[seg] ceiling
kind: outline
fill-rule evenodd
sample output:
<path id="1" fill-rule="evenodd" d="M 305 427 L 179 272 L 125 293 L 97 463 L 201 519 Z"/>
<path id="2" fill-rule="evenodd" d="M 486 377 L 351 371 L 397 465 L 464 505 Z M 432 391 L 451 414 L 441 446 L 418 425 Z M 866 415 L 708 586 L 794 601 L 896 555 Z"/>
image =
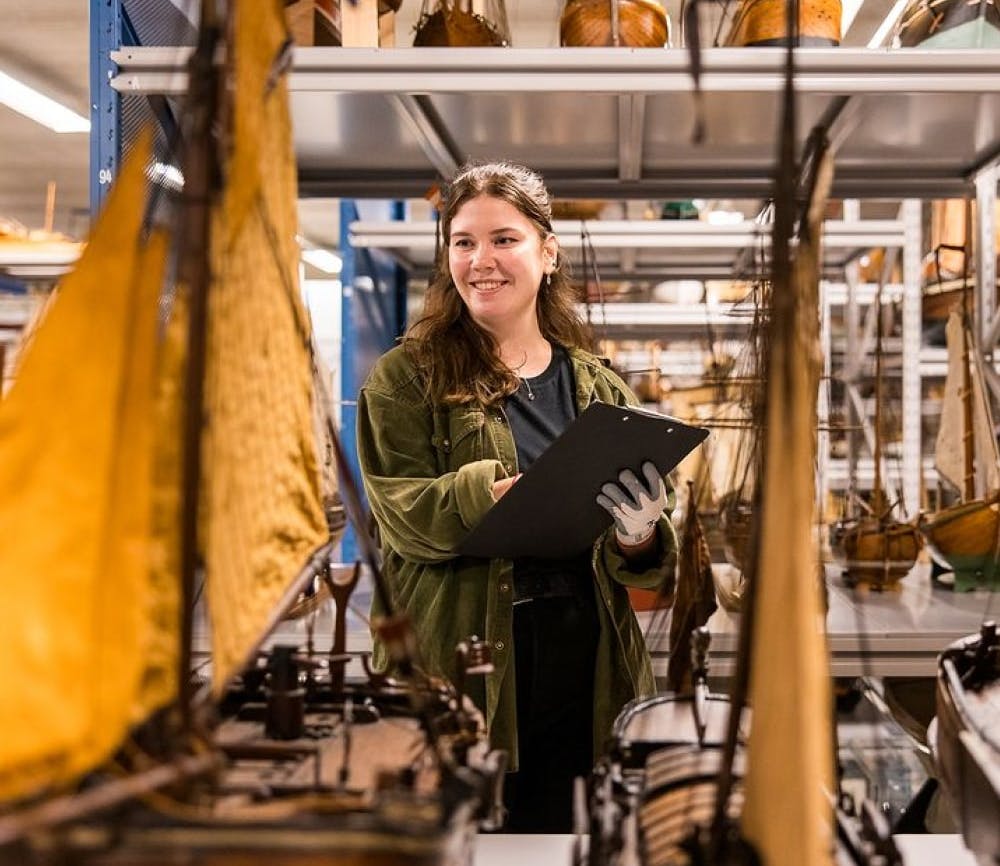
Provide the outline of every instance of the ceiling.
<path id="1" fill-rule="evenodd" d="M 78 236 L 87 230 L 89 190 L 89 136 L 85 134 L 57 134 L 0 104 L 0 217 L 11 217 L 34 229 L 44 224 L 47 183 L 51 180 L 57 183 L 53 228 Z M 29 2 L 4 4 L 3 24 L 0 28 L 0 69 L 84 116 L 89 116 L 88 3 L 84 0 L 33 0 Z"/>
<path id="2" fill-rule="evenodd" d="M 49 180 L 57 183 L 53 228 L 78 237 L 86 233 L 89 209 L 89 137 L 85 134 L 56 134 L 0 104 L 0 217 L 11 217 L 34 229 L 44 225 L 46 189 Z M 33 0 L 7 4 L 0 34 L 0 69 L 88 117 L 89 113 L 89 3 L 84 0 Z M 558 41 L 557 23 L 561 0 L 505 0 L 515 47 L 555 47 Z M 301 204 L 302 233 L 318 244 L 335 245 L 337 240 L 337 207 L 333 200 L 313 199 Z M 892 0 L 865 0 L 844 43 L 850 45 L 865 45 L 892 4 Z M 397 45 L 410 45 L 422 0 L 404 0 L 397 18 Z M 679 0 L 666 0 L 669 15 L 676 22 Z"/>

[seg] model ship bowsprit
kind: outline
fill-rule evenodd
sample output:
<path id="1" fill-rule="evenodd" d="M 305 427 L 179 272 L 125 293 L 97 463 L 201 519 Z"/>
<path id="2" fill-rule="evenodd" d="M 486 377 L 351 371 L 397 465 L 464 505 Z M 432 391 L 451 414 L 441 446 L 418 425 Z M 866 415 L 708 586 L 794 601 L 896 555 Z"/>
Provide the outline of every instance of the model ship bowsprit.
<path id="1" fill-rule="evenodd" d="M 21 863 L 257 863 L 468 863 L 478 819 L 492 817 L 503 755 L 487 751 L 481 720 L 455 685 L 418 675 L 406 621 L 391 617 L 378 628 L 396 658 L 400 679 L 370 675 L 364 682 L 344 682 L 343 622 L 329 657 L 278 646 L 265 661 L 258 647 L 306 585 L 325 584 L 343 614 L 350 588 L 330 572 L 330 550 L 343 528 L 343 509 L 322 492 L 314 422 L 312 341 L 296 278 L 294 169 L 284 74 L 287 49 L 280 2 L 229 2 L 227 22 L 205 1 L 201 42 L 192 59 L 184 123 L 184 199 L 167 204 L 177 219 L 160 226 L 148 216 L 165 212 L 145 201 L 151 137 L 134 145 L 77 269 L 66 278 L 22 358 L 17 383 L 0 404 L 0 534 L 0 582 L 5 600 L 0 615 L 9 660 L 0 671 L 0 721 L 0 861 Z M 195 579 L 204 579 L 212 634 L 212 686 L 193 681 L 189 659 Z M 483 645 L 471 641 L 457 648 L 461 676 L 486 669 Z M 362 526 L 358 494 L 341 469 L 341 494 L 352 518 Z M 384 593 L 371 540 L 359 531 L 378 590 Z M 176 285 L 163 289 L 167 272 L 177 272 Z M 324 425 L 342 458 L 329 418 Z"/>

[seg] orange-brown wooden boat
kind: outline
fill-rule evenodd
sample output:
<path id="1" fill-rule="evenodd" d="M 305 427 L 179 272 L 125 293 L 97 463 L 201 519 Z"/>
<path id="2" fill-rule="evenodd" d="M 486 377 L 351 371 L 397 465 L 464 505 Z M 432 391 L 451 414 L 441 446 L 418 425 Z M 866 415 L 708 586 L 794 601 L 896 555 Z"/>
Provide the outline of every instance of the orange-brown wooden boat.
<path id="1" fill-rule="evenodd" d="M 786 46 L 791 39 L 786 20 L 786 0 L 741 0 L 724 44 L 731 46 Z M 793 43 L 798 46 L 826 47 L 839 45 L 841 37 L 841 0 L 801 0 L 797 33 Z"/>
<path id="2" fill-rule="evenodd" d="M 584 46 L 662 47 L 669 44 L 671 31 L 669 18 L 663 6 L 656 0 L 566 0 L 560 20 L 560 44 L 564 46 Z"/>
<path id="3" fill-rule="evenodd" d="M 501 47 L 510 45 L 511 39 L 504 0 L 487 0 L 483 3 L 472 0 L 425 0 L 416 25 L 413 46 L 418 47 Z"/>

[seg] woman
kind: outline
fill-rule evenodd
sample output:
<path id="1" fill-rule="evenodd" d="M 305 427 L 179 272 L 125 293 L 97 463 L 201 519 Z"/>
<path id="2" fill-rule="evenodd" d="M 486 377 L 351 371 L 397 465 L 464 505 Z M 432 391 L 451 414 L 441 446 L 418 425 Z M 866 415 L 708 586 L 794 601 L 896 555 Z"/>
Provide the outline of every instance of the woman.
<path id="1" fill-rule="evenodd" d="M 401 342 L 379 360 L 359 396 L 358 444 L 365 485 L 381 534 L 386 572 L 396 601 L 414 620 L 421 664 L 431 672 L 454 678 L 454 647 L 472 633 L 486 638 L 492 648 L 495 671 L 470 686 L 471 695 L 485 716 L 493 746 L 509 750 L 512 770 L 505 792 L 509 831 L 568 832 L 571 828 L 572 779 L 588 773 L 617 713 L 626 702 L 655 688 L 648 653 L 624 587 L 654 588 L 673 578 L 677 541 L 668 518 L 673 496 L 649 463 L 641 483 L 630 470 L 605 485 L 599 500 L 615 517 L 615 525 L 578 557 L 564 561 L 485 559 L 456 555 L 455 548 L 547 445 L 591 402 L 636 403 L 624 382 L 584 348 L 589 340 L 575 309 L 564 257 L 552 232 L 550 199 L 541 178 L 524 167 L 498 163 L 463 168 L 451 185 L 441 211 L 443 251 L 420 318 Z M 376 663 L 386 664 L 385 654 L 376 646 Z"/>

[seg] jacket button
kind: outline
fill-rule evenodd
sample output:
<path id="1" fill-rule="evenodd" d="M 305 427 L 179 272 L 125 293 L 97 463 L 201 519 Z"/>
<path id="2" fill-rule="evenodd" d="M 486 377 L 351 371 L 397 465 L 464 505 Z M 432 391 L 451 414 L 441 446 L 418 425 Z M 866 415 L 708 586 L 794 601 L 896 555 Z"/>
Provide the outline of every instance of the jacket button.
<path id="1" fill-rule="evenodd" d="M 505 471 L 509 473 L 512 472 L 512 464 L 508 463 L 505 463 L 504 466 Z"/>
<path id="2" fill-rule="evenodd" d="M 495 417 L 496 422 L 503 424 L 503 416 L 499 414 L 498 413 Z"/>
<path id="3" fill-rule="evenodd" d="M 509 591 L 511 586 L 507 583 L 501 583 L 499 587 L 500 591 L 505 593 Z"/>
<path id="4" fill-rule="evenodd" d="M 494 643 L 494 648 L 498 651 L 502 651 L 504 648 L 504 642 L 499 640 Z"/>
<path id="5" fill-rule="evenodd" d="M 443 442 L 444 447 L 450 447 L 450 439 L 444 439 Z"/>

